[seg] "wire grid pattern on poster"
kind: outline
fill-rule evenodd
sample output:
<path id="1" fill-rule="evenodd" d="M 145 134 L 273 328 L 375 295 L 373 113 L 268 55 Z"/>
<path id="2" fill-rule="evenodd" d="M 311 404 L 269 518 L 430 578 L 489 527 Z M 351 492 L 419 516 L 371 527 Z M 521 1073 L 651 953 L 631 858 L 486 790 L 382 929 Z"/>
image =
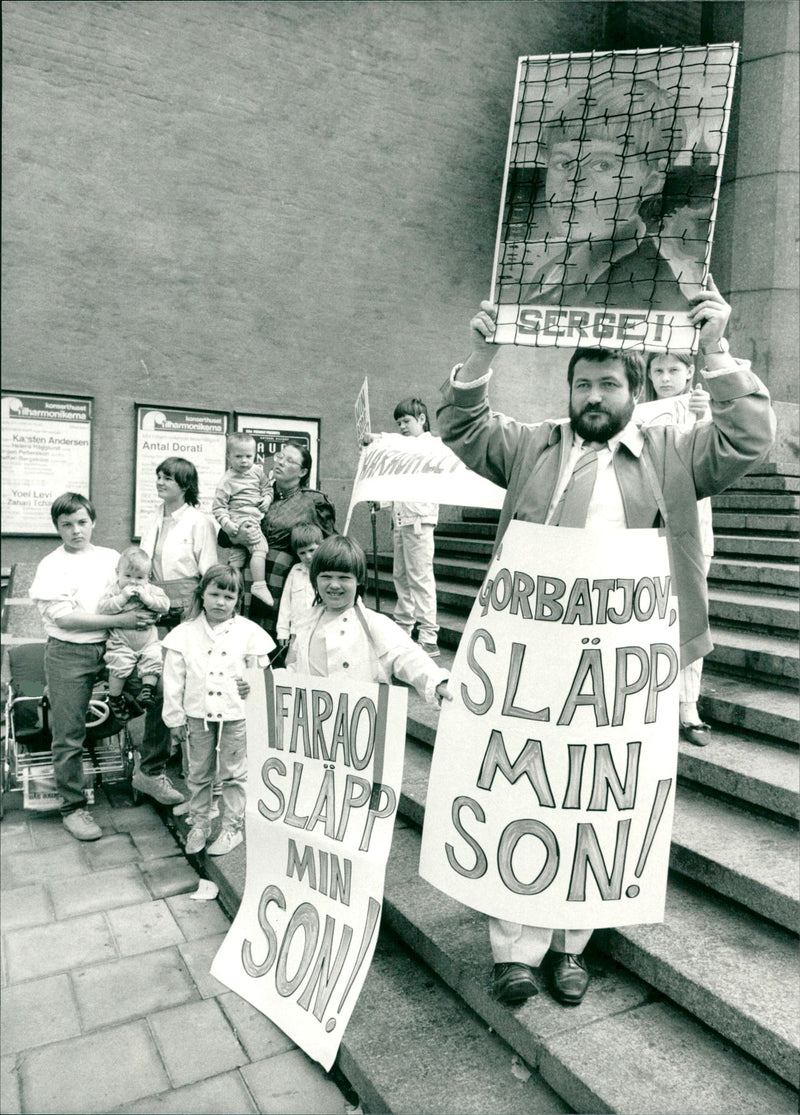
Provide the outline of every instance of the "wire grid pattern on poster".
<path id="1" fill-rule="evenodd" d="M 690 297 L 701 290 L 708 274 L 737 55 L 737 43 L 700 47 L 524 57 L 519 59 L 490 299 L 499 304 L 497 343 L 575 347 L 581 344 L 656 350 L 696 349 L 696 333 L 689 319 Z"/>

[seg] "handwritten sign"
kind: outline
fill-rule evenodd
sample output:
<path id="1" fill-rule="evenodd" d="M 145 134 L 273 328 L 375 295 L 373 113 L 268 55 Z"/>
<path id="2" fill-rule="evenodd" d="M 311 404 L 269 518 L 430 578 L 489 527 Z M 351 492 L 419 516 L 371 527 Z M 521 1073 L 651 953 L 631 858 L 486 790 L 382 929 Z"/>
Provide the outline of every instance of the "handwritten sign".
<path id="1" fill-rule="evenodd" d="M 312 1057 L 330 1069 L 370 965 L 377 938 L 382 905 L 385 873 L 401 786 L 406 719 L 406 690 L 394 687 L 279 671 L 248 672 L 251 691 L 247 701 L 248 763 L 249 770 L 246 818 L 247 872 L 241 907 L 210 969 L 214 976 L 263 1012 Z"/>
<path id="2" fill-rule="evenodd" d="M 354 406 L 355 414 L 356 432 L 357 444 L 360 450 L 365 438 L 371 434 L 371 425 L 369 404 L 368 379 L 365 377 Z"/>
<path id="3" fill-rule="evenodd" d="M 582 343 L 611 348 L 696 349 L 698 337 L 690 316 L 691 297 L 699 292 L 708 273 L 737 62 L 736 43 L 691 47 L 526 56 L 518 60 L 490 300 L 499 304 L 495 342 L 522 345 L 574 347 Z"/>
<path id="4" fill-rule="evenodd" d="M 473 472 L 437 437 L 411 438 L 396 434 L 384 434 L 362 450 L 352 492 L 345 528 L 346 534 L 354 506 L 360 501 L 419 501 L 432 503 L 495 508 L 502 507 L 506 491 Z"/>
<path id="5" fill-rule="evenodd" d="M 4 533 L 56 535 L 49 511 L 53 500 L 66 491 L 74 491 L 90 497 L 90 481 L 92 400 L 87 398 L 4 392 L 2 398 L 2 497 Z"/>
<path id="6" fill-rule="evenodd" d="M 422 877 L 468 906 L 505 920 L 544 927 L 585 929 L 662 921 L 670 845 L 678 737 L 678 624 L 665 538 L 656 530 L 596 531 L 557 528 L 512 521 L 492 562 L 463 634 L 449 684 L 455 700 L 444 705 L 440 718 L 429 784 L 420 867 Z"/>

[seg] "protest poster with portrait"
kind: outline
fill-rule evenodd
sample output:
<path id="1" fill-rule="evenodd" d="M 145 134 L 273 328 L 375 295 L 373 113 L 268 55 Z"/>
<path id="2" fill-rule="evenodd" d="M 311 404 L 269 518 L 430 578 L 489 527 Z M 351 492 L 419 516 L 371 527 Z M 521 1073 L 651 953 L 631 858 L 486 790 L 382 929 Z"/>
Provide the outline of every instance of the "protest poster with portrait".
<path id="1" fill-rule="evenodd" d="M 506 491 L 469 469 L 438 437 L 406 437 L 400 434 L 382 434 L 361 452 L 344 530 L 346 534 L 355 504 L 364 501 L 415 501 L 473 507 L 502 508 Z"/>
<path id="2" fill-rule="evenodd" d="M 440 714 L 428 789 L 420 867 L 421 877 L 464 904 L 500 919 L 543 927 L 586 929 L 663 921 L 677 763 L 679 662 L 677 602 L 671 582 L 665 536 L 657 530 L 600 531 L 556 528 L 512 520 L 490 567 L 461 638 L 449 685 L 453 697 Z"/>
<path id="3" fill-rule="evenodd" d="M 246 818 L 247 875 L 238 913 L 210 969 L 214 976 L 266 1015 L 314 1059 L 330 1070 L 370 965 L 378 935 L 386 868 L 401 789 L 406 720 L 406 691 L 398 687 L 293 673 L 249 670 L 245 675 L 252 688 L 246 702 L 248 733 L 248 780 Z"/>
<path id="4" fill-rule="evenodd" d="M 7 534 L 34 535 L 57 535 L 50 516 L 50 507 L 55 498 L 66 491 L 75 491 L 90 498 L 91 443 L 93 400 L 87 397 L 15 392 L 11 390 L 2 393 L 2 486 L 3 532 Z"/>
<path id="5" fill-rule="evenodd" d="M 580 344 L 653 349 L 696 349 L 696 333 L 688 317 L 689 298 L 700 291 L 708 273 L 736 67 L 738 44 L 525 57 L 519 58 L 490 298 L 499 304 L 496 343 L 574 347 Z"/>
<path id="6" fill-rule="evenodd" d="M 145 525 L 161 506 L 156 489 L 156 469 L 165 458 L 175 456 L 189 460 L 197 469 L 199 480 L 199 509 L 210 517 L 216 487 L 226 469 L 226 441 L 229 419 L 227 413 L 186 408 L 171 408 L 136 404 L 136 446 L 134 508 L 134 536 L 140 538 Z"/>

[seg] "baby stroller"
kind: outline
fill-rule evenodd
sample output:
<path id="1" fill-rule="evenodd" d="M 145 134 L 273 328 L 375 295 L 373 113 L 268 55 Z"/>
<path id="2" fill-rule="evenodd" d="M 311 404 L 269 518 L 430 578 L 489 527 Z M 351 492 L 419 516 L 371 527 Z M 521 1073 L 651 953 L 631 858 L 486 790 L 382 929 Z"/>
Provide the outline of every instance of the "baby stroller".
<path id="1" fill-rule="evenodd" d="M 5 710 L 6 729 L 0 772 L 0 815 L 2 815 L 2 794 L 9 790 L 23 790 L 23 808 L 46 810 L 59 808 L 61 800 L 56 791 L 50 746 L 52 738 L 49 723 L 49 704 L 46 691 L 44 663 L 45 643 L 32 643 L 9 648 L 9 686 Z M 83 754 L 87 796 L 91 803 L 95 781 L 110 783 L 130 780 L 134 761 L 132 740 L 126 724 L 112 716 L 107 701 L 107 684 L 99 679 L 89 704 L 86 723 L 87 731 Z"/>

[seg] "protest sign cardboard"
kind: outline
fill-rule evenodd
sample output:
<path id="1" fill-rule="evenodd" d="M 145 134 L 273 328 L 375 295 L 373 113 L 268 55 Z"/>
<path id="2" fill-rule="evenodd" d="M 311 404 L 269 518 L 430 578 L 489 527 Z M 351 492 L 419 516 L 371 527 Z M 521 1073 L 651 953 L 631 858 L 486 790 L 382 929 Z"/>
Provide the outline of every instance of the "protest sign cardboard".
<path id="1" fill-rule="evenodd" d="M 370 437 L 371 431 L 368 386 L 368 380 L 366 376 L 354 405 L 357 444 L 360 451 L 366 437 Z"/>
<path id="2" fill-rule="evenodd" d="M 240 909 L 210 969 L 214 976 L 264 1013 L 315 1060 L 330 1069 L 370 965 L 379 929 L 385 872 L 401 788 L 406 720 L 406 690 L 396 687 L 292 673 L 249 670 L 246 676 L 252 688 L 247 700 L 248 778 L 246 821 L 247 875 Z"/>
<path id="3" fill-rule="evenodd" d="M 614 348 L 696 349 L 698 336 L 689 316 L 690 297 L 699 292 L 708 274 L 736 67 L 737 43 L 704 46 L 530 56 L 519 59 L 508 145 L 490 299 L 499 304 L 495 342 L 542 346 L 596 345 Z"/>
<path id="4" fill-rule="evenodd" d="M 449 685 L 452 696 L 440 716 L 428 789 L 420 867 L 422 877 L 464 904 L 499 918 L 542 927 L 586 929 L 663 920 L 677 759 L 679 670 L 677 604 L 672 590 L 665 537 L 657 530 L 589 531 L 512 521 L 490 566 L 460 642 Z"/>
<path id="5" fill-rule="evenodd" d="M 506 491 L 466 467 L 460 459 L 437 437 L 405 437 L 400 434 L 384 434 L 362 450 L 344 530 L 347 531 L 354 506 L 361 501 L 417 501 L 441 504 L 496 508 L 502 507 Z"/>

